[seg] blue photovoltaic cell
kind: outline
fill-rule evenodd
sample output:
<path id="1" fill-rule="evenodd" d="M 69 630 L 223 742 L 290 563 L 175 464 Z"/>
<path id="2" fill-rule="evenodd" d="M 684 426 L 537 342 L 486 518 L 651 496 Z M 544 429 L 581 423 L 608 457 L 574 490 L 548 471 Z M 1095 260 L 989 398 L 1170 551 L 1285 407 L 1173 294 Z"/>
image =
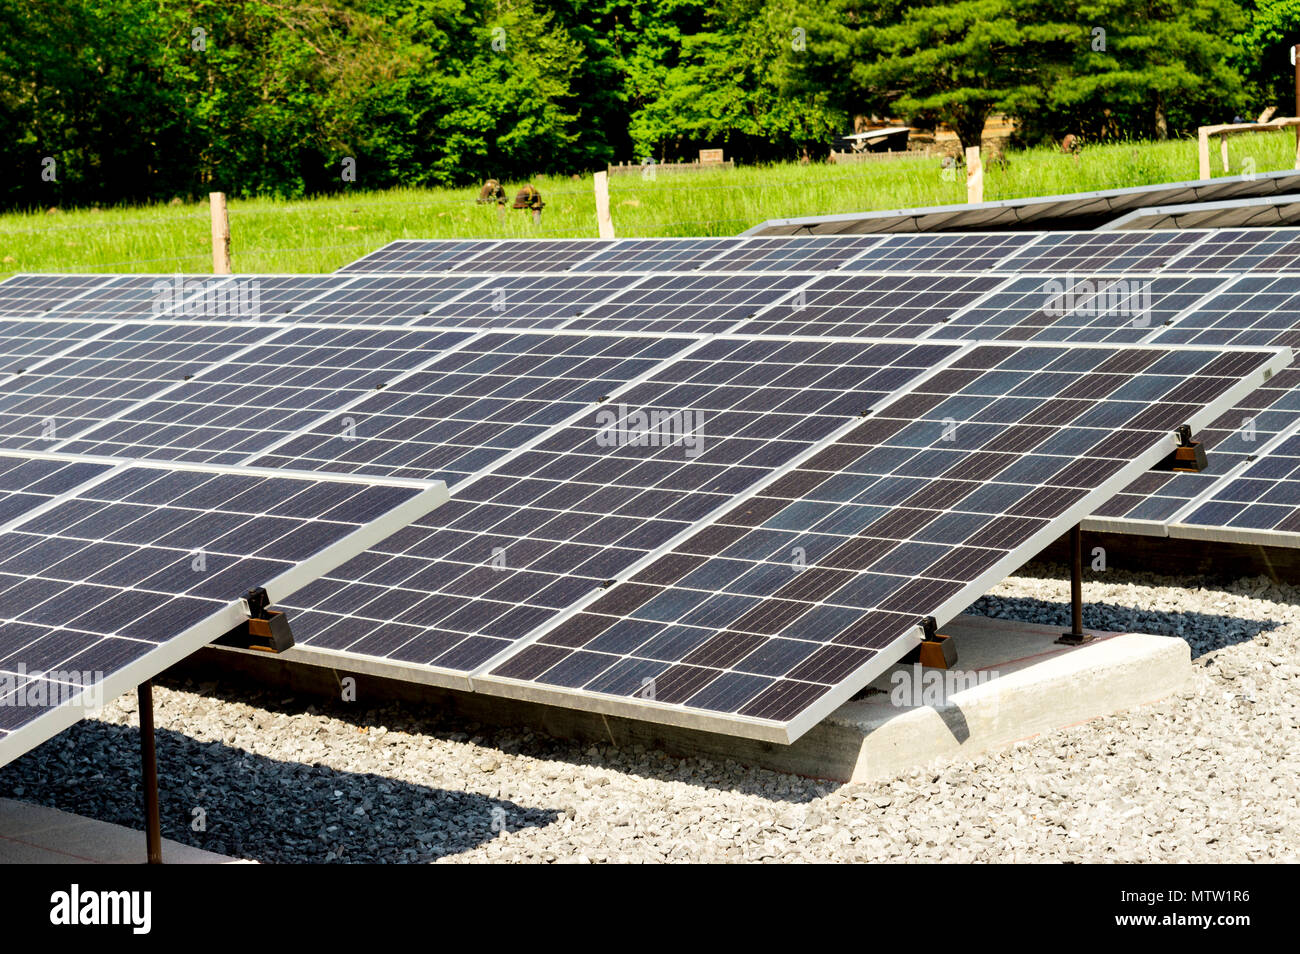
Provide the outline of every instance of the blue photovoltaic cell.
<path id="1" fill-rule="evenodd" d="M 244 346 L 267 336 L 267 329 L 252 326 L 135 324 L 123 326 L 9 380 L 0 395 L 0 446 L 45 450 L 144 399 L 236 353 Z"/>
<path id="2" fill-rule="evenodd" d="M 810 279 L 812 275 L 728 274 L 652 275 L 633 288 L 565 324 L 566 330 L 587 330 L 603 332 L 712 333 L 727 331 L 739 322 L 753 317 L 763 308 L 785 298 Z"/>
<path id="3" fill-rule="evenodd" d="M 491 333 L 347 409 L 346 418 L 331 417 L 254 462 L 259 466 L 445 480 L 452 486 L 584 408 L 596 405 L 608 391 L 652 370 L 656 364 L 694 343 L 688 338 L 670 338 Z"/>
<path id="4" fill-rule="evenodd" d="M 38 361 L 75 347 L 78 343 L 105 332 L 106 325 L 89 322 L 63 322 L 32 320 L 20 321 L 0 319 L 0 373 L 22 371 L 32 366 Z"/>
<path id="5" fill-rule="evenodd" d="M 1239 280 L 1159 334 L 1154 340 L 1159 343 L 1180 344 L 1260 346 L 1300 344 L 1300 277 L 1290 276 L 1277 277 L 1249 276 Z"/>
<path id="6" fill-rule="evenodd" d="M 931 331 L 963 309 L 969 307 L 1006 281 L 1005 277 L 969 275 L 910 276 L 898 275 L 875 275 L 849 272 L 822 276 L 797 293 L 735 330 L 740 334 L 829 335 L 859 337 L 917 337 Z"/>
<path id="7" fill-rule="evenodd" d="M 276 333 L 263 345 L 242 358 L 208 370 L 155 399 L 150 400 L 60 446 L 62 452 L 234 465 L 347 403 L 383 387 L 398 376 L 468 338 L 469 332 L 434 332 L 381 328 L 293 328 Z"/>
<path id="8" fill-rule="evenodd" d="M 877 236 L 835 236 L 831 237 L 805 237 L 753 238 L 736 248 L 726 252 L 708 266 L 710 270 L 725 271 L 731 270 L 772 272 L 796 270 L 811 271 L 836 269 L 863 251 L 879 244 L 882 240 Z"/>
<path id="9" fill-rule="evenodd" d="M 1243 377 L 1258 374 L 1277 357 L 1270 352 L 1172 352 L 1159 349 L 987 347 L 975 348 L 702 529 L 530 643 L 474 678 L 475 689 L 491 691 L 495 680 L 619 699 L 635 712 L 645 699 L 738 720 L 762 720 L 789 726 L 809 711 L 819 717 L 870 679 L 854 678 L 880 652 L 914 633 L 925 616 L 943 623 L 983 591 L 982 579 L 1032 554 L 1032 542 L 1045 543 L 1110 493 L 1105 484 L 1166 454 L 1172 429 L 1198 409 L 1240 391 Z"/>
<path id="10" fill-rule="evenodd" d="M 291 315 L 291 321 L 303 323 L 402 325 L 426 325 L 437 323 L 429 317 L 437 307 L 481 283 L 482 278 L 414 276 L 367 275 L 295 308 Z"/>
<path id="11" fill-rule="evenodd" d="M 1293 228 L 1272 230 L 1258 229 L 1223 229 L 1211 231 L 1202 242 L 1179 259 L 1174 265 L 1178 270 L 1193 271 L 1234 272 L 1290 271 L 1300 268 L 1300 232 Z"/>
<path id="12" fill-rule="evenodd" d="M 1280 372 L 1206 427 L 1199 430 L 1194 437 L 1206 447 L 1208 468 L 1200 473 L 1180 473 L 1152 470 L 1143 474 L 1127 487 L 1095 510 L 1092 516 L 1109 520 L 1167 521 L 1237 466 L 1259 453 L 1261 448 L 1276 435 L 1300 422 L 1300 367 L 1293 366 Z"/>
<path id="13" fill-rule="evenodd" d="M 933 337 L 949 339 L 998 339 L 1002 340 L 1136 343 L 1149 338 L 1160 327 L 1226 282 L 1216 277 L 1103 276 L 1081 277 L 1025 276 L 989 296 L 936 331 Z"/>
<path id="14" fill-rule="evenodd" d="M 201 288 L 177 295 L 178 303 L 161 317 L 182 320 L 249 321 L 283 321 L 298 307 L 330 290 L 338 288 L 350 281 L 350 277 L 333 275 L 308 276 L 267 274 L 261 275 L 238 276 L 228 280 L 203 282 Z"/>
<path id="15" fill-rule="evenodd" d="M 1038 236 L 1025 233 L 1002 233 L 991 235 L 917 234 L 886 236 L 862 255 L 843 266 L 847 271 L 924 271 L 949 273 L 988 270 L 1018 250 L 1034 242 Z"/>
<path id="16" fill-rule="evenodd" d="M 1152 232 L 1132 231 L 1102 232 L 1045 232 L 1039 241 L 1023 249 L 999 267 L 1004 270 L 1051 272 L 1067 275 L 1122 271 L 1137 273 L 1158 269 L 1168 264 L 1201 239 L 1201 234 L 1174 230 Z M 1185 266 L 1180 262 L 1177 267 L 1182 271 Z"/>
<path id="17" fill-rule="evenodd" d="M 400 240 L 391 243 L 339 269 L 338 273 L 365 272 L 433 272 L 446 270 L 466 259 L 477 255 L 496 244 L 495 242 L 478 240 Z"/>
<path id="18" fill-rule="evenodd" d="M 503 240 L 472 257 L 459 260 L 452 268 L 458 272 L 544 272 L 567 271 L 598 252 L 609 248 L 610 242 L 597 240 Z"/>
<path id="19" fill-rule="evenodd" d="M 507 275 L 492 277 L 453 301 L 438 307 L 423 322 L 460 327 L 555 328 L 582 314 L 627 286 L 631 279 L 625 275 L 552 274 L 548 275 Z"/>
<path id="20" fill-rule="evenodd" d="M 1179 524 L 1204 528 L 1221 528 L 1256 539 L 1261 543 L 1294 544 L 1294 538 L 1300 534 L 1300 437 L 1293 434 L 1271 448 L 1260 458 L 1230 479 L 1221 480 L 1210 495 L 1195 507 L 1190 514 L 1180 519 Z"/>
<path id="21" fill-rule="evenodd" d="M 19 274 L 0 281 L 0 317 L 41 317 L 48 311 L 87 291 L 108 283 L 112 276 L 104 275 Z"/>
<path id="22" fill-rule="evenodd" d="M 689 271 L 701 268 L 721 254 L 737 248 L 743 240 L 735 238 L 639 238 L 621 240 L 583 262 L 580 267 L 584 271 L 650 271 L 654 272 L 677 271 Z"/>
<path id="23" fill-rule="evenodd" d="M 61 320 L 134 320 L 166 316 L 190 295 L 199 294 L 227 280 L 222 277 L 177 274 L 168 276 L 152 275 L 125 275 L 112 277 L 106 283 L 75 299 L 63 303 L 45 313 L 49 318 Z"/>
<path id="24" fill-rule="evenodd" d="M 0 453 L 0 524 L 6 523 L 66 492 L 109 469 L 109 465 L 100 463 L 19 457 Z"/>
<path id="25" fill-rule="evenodd" d="M 458 486 L 452 501 L 291 599 L 296 631 L 303 645 L 432 666 L 445 672 L 467 673 L 649 552 L 674 537 L 956 350 L 953 345 L 797 342 L 718 338 L 672 363 L 477 479 Z"/>

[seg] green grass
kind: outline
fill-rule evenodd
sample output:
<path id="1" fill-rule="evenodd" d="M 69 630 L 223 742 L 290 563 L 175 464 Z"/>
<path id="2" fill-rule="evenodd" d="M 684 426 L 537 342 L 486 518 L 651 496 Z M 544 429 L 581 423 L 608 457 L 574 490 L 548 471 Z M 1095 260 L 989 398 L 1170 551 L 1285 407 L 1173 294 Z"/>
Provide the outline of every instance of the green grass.
<path id="1" fill-rule="evenodd" d="M 597 234 L 591 176 L 534 178 L 547 204 L 541 227 L 534 227 L 527 213 L 475 205 L 476 189 L 402 189 L 290 202 L 262 198 L 230 204 L 235 272 L 328 272 L 396 238 L 584 237 Z M 838 166 L 782 164 L 694 174 L 659 173 L 652 181 L 635 174 L 613 176 L 610 188 L 613 219 L 618 236 L 732 235 L 767 218 L 904 208 L 964 202 L 964 175 L 945 182 L 938 158 Z M 0 276 L 17 271 L 205 272 L 211 269 L 209 223 L 206 202 L 94 210 L 0 214 Z M 985 200 L 1129 187 L 1197 178 L 1195 141 L 1089 146 L 1077 158 L 1047 148 L 1008 153 L 1005 165 L 989 165 L 985 175 Z M 1252 161 L 1256 172 L 1290 168 L 1294 161 L 1294 134 L 1287 131 L 1230 138 L 1230 172 L 1223 172 L 1216 145 L 1212 147 L 1214 175 L 1241 174 Z"/>

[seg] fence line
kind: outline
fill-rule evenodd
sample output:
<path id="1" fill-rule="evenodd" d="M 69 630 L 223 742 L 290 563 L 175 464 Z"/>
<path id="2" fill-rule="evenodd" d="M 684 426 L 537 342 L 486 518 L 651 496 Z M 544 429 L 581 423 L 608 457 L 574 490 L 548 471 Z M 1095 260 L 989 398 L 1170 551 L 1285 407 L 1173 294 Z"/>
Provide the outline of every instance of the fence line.
<path id="1" fill-rule="evenodd" d="M 830 182 L 871 178 L 860 173 L 849 173 L 811 177 L 801 176 L 778 182 L 719 183 L 704 185 L 653 181 L 653 185 L 616 190 L 630 192 L 669 190 L 764 189 L 799 187 L 805 188 Z M 133 226 L 148 226 L 178 219 L 207 219 L 207 212 L 198 212 L 114 221 L 60 224 L 34 228 L 15 229 L 0 227 L 0 235 L 35 234 L 51 231 Z M 473 199 L 457 201 L 409 200 L 374 201 L 365 199 L 366 193 L 357 193 L 358 200 L 365 201 L 366 209 L 403 207 L 418 208 L 468 209 L 477 206 Z M 316 200 L 262 208 L 229 208 L 229 215 L 256 216 L 321 210 L 314 203 L 336 201 L 345 197 L 349 193 L 339 193 Z M 542 196 L 592 196 L 590 189 L 550 190 Z M 653 164 L 642 168 L 653 170 L 661 167 Z M 326 214 L 336 214 L 331 209 Z"/>
<path id="2" fill-rule="evenodd" d="M 615 196 L 631 197 L 666 190 L 761 190 L 817 187 L 826 183 L 869 179 L 862 166 L 833 175 L 795 176 L 786 181 L 697 184 L 658 181 L 616 190 Z M 241 264 L 267 256 L 327 252 L 336 250 L 377 247 L 376 243 L 416 237 L 408 234 L 410 226 L 404 223 L 400 229 L 379 229 L 382 239 L 333 244 L 294 247 L 240 248 L 236 234 L 234 261 Z M 182 213 L 146 218 L 50 225 L 43 228 L 0 229 L 0 236 L 27 235 L 99 228 L 106 229 L 134 226 L 165 226 L 183 220 L 208 218 L 209 213 Z M 696 233 L 703 227 L 734 226 L 752 224 L 749 217 L 733 216 L 713 219 L 681 220 L 652 225 L 636 230 L 643 238 Z M 262 216 L 275 213 L 312 211 L 330 218 L 347 219 L 350 214 L 337 208 L 322 208 L 321 202 L 336 201 L 341 197 L 336 196 L 319 201 L 315 200 L 261 208 L 228 208 L 230 216 Z M 60 267 L 57 271 L 99 271 L 167 263 L 173 265 L 200 261 L 208 257 L 211 251 L 200 254 L 185 254 Z M 448 202 L 417 199 L 402 199 L 371 201 L 358 194 L 364 212 L 380 208 L 409 208 L 471 210 L 477 207 L 469 202 Z M 523 235 L 485 235 L 481 237 L 499 239 L 596 236 L 599 230 L 593 217 L 591 224 L 564 228 L 533 227 Z M 594 191 L 564 189 L 548 192 L 549 197 L 580 196 L 594 200 Z"/>
<path id="3" fill-rule="evenodd" d="M 125 260 L 105 263 L 78 263 L 64 267 L 45 270 L 55 272 L 91 272 L 127 266 L 172 262 L 210 261 L 210 252 L 200 254 L 168 256 L 144 259 Z M 292 247 L 241 249 L 236 246 L 232 255 L 237 265 L 240 260 L 264 255 L 328 251 L 346 249 L 379 247 L 372 240 L 328 245 L 315 245 Z M 499 236 L 505 240 L 520 238 L 581 235 L 597 238 L 595 223 L 590 227 L 579 227 L 552 229 L 548 228 L 538 229 L 534 236 Z M 743 223 L 749 220 L 741 218 L 726 218 L 722 219 L 677 221 L 654 227 L 655 234 L 691 226 Z M 381 244 L 404 239 L 418 239 L 418 236 L 391 236 L 382 240 Z"/>

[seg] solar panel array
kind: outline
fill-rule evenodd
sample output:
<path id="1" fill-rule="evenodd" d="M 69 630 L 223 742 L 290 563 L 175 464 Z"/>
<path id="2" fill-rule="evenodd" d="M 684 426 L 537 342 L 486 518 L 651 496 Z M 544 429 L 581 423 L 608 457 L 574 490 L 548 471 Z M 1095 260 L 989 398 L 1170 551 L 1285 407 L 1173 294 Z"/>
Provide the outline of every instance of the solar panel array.
<path id="1" fill-rule="evenodd" d="M 923 617 L 948 619 L 1074 522 L 1180 533 L 1244 501 L 1214 496 L 1222 477 L 1262 496 L 1232 511 L 1232 532 L 1290 530 L 1279 500 L 1293 485 L 1244 475 L 1254 447 L 1277 448 L 1296 428 L 1286 313 L 1300 286 L 1290 274 L 1244 276 L 1223 271 L 1224 258 L 1272 270 L 1289 255 L 1289 235 L 1188 233 L 881 235 L 824 238 L 398 242 L 330 276 L 20 276 L 0 284 L 0 453 L 53 451 L 86 467 L 230 468 L 328 484 L 446 480 L 454 498 L 305 584 L 289 600 L 302 657 L 469 689 L 567 704 L 788 742 L 915 644 Z M 57 539 L 58 517 L 101 505 L 126 529 L 136 501 L 69 499 L 51 508 L 40 482 L 56 476 L 15 472 L 11 486 L 0 471 L 0 538 L 16 529 L 30 504 L 41 531 Z M 1218 470 L 1197 476 L 1150 472 L 1184 422 L 1196 426 Z M 245 539 L 300 539 L 276 514 L 260 513 Z M 229 555 L 219 546 L 211 553 L 272 567 L 260 548 Z M 139 526 L 171 532 L 178 516 L 168 511 Z M 22 548 L 31 562 L 72 542 Z"/>
<path id="2" fill-rule="evenodd" d="M 607 696 L 611 710 L 632 714 L 650 707 L 678 706 L 744 720 L 751 734 L 787 742 L 817 722 L 898 657 L 879 652 L 907 640 L 923 617 L 950 618 L 1060 531 L 1062 515 L 1084 515 L 1126 480 L 1166 454 L 1174 422 L 1203 417 L 1187 399 L 1213 401 L 1240 384 L 1239 374 L 1267 359 L 1260 353 L 976 346 L 749 499 L 745 500 L 473 681 L 476 688 L 539 699 L 573 690 Z"/>

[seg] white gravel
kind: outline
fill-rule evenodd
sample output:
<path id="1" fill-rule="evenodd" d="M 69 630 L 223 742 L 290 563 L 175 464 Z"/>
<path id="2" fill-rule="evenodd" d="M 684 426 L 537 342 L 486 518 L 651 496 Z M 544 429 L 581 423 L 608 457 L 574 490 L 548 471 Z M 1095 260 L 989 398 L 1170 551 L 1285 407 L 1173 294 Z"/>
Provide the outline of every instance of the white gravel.
<path id="1" fill-rule="evenodd" d="M 165 836 L 204 848 L 265 861 L 1218 861 L 1300 860 L 1300 589 L 1252 579 L 1210 590 L 1182 581 L 1110 573 L 1085 587 L 1089 627 L 1178 634 L 1193 646 L 1195 674 L 1186 691 L 1155 705 L 1100 719 L 980 757 L 873 784 L 838 785 L 700 759 L 674 759 L 656 751 L 570 744 L 519 730 L 497 730 L 447 720 L 411 706 L 321 712 L 303 701 L 263 692 L 222 695 L 212 686 L 155 690 Z M 0 771 L 0 793 L 140 828 L 133 693 Z M 1006 581 L 972 611 L 1063 625 L 1067 583 L 1024 575 Z"/>

